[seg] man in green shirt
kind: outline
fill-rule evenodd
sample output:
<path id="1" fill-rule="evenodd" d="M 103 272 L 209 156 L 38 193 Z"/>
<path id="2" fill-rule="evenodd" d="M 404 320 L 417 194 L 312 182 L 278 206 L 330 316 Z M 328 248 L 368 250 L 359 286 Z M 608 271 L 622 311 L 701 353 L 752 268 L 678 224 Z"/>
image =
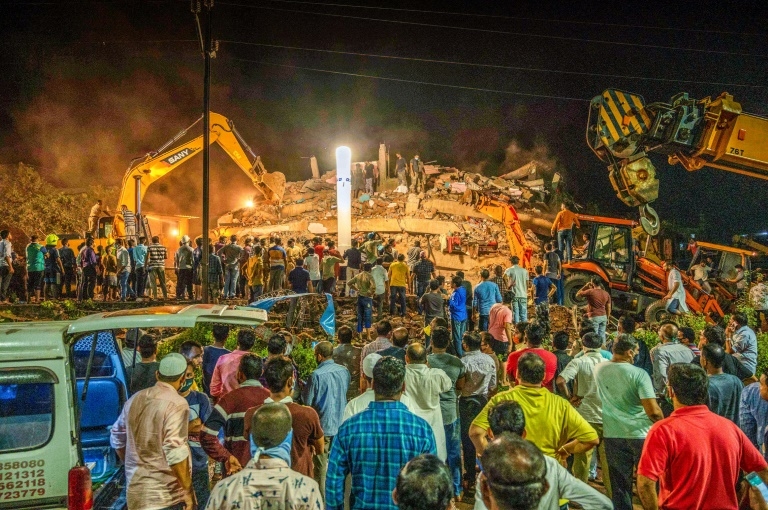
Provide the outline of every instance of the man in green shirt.
<path id="1" fill-rule="evenodd" d="M 28 277 L 27 287 L 29 296 L 29 303 L 39 302 L 42 290 L 44 269 L 44 256 L 45 250 L 43 246 L 37 242 L 37 235 L 32 235 L 29 243 L 26 248 L 26 261 Z"/>
<path id="2" fill-rule="evenodd" d="M 371 337 L 371 328 L 373 299 L 376 289 L 376 284 L 371 274 L 372 264 L 365 262 L 362 267 L 362 271 L 347 282 L 349 288 L 357 292 L 357 332 L 360 334 L 365 329 L 369 342 Z"/>
<path id="3" fill-rule="evenodd" d="M 334 291 L 336 281 L 335 272 L 335 265 L 344 261 L 341 258 L 331 255 L 326 247 L 323 251 L 323 257 L 321 263 L 321 271 L 323 291 L 325 293 L 333 293 Z"/>
<path id="4" fill-rule="evenodd" d="M 638 463 L 643 447 L 644 442 L 652 423 L 662 419 L 663 415 L 656 401 L 656 396 L 650 376 L 642 369 L 632 365 L 638 346 L 637 342 L 631 335 L 620 334 L 614 343 L 612 361 L 595 365 L 593 372 L 599 398 L 602 403 L 603 429 L 606 455 L 609 460 L 609 472 L 612 488 L 612 501 L 616 510 L 632 510 L 632 495 L 633 469 Z"/>

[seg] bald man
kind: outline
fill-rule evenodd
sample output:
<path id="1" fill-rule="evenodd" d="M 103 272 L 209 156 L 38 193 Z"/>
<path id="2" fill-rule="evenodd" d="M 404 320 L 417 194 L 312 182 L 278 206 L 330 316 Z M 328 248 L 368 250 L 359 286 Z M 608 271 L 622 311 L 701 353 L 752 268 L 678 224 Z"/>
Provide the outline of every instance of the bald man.
<path id="1" fill-rule="evenodd" d="M 325 447 L 323 452 L 317 452 L 313 458 L 315 479 L 319 483 L 323 497 L 325 489 L 325 478 L 328 460 L 328 456 L 333 440 L 343 420 L 347 392 L 350 382 L 350 374 L 346 367 L 336 364 L 333 358 L 333 345 L 327 341 L 317 343 L 314 351 L 317 364 L 317 368 L 310 376 L 302 394 L 305 405 L 313 407 L 318 413 L 322 428 L 325 433 Z"/>
<path id="2" fill-rule="evenodd" d="M 206 509 L 214 510 L 226 510 L 250 507 L 267 508 L 295 508 L 322 509 L 322 501 L 320 489 L 316 481 L 291 469 L 290 464 L 290 456 L 292 440 L 292 416 L 286 405 L 281 403 L 270 403 L 262 406 L 255 411 L 251 420 L 251 431 L 252 445 L 255 445 L 254 455 L 243 470 L 227 478 L 225 483 L 219 483 L 213 490 Z"/>
<path id="3" fill-rule="evenodd" d="M 693 361 L 694 355 L 690 348 L 678 342 L 677 336 L 678 330 L 677 325 L 671 322 L 666 322 L 659 327 L 658 334 L 661 342 L 649 352 L 653 363 L 653 383 L 657 396 L 663 397 L 668 380 L 667 373 L 669 367 L 674 363 L 689 363 Z"/>
<path id="4" fill-rule="evenodd" d="M 446 373 L 442 369 L 430 368 L 427 364 L 427 351 L 421 343 L 413 343 L 406 348 L 406 363 L 405 386 L 409 396 L 414 402 L 418 408 L 415 414 L 426 420 L 432 428 L 434 433 L 437 447 L 437 456 L 444 462 L 447 458 L 447 453 L 444 427 L 440 405 L 440 394 L 449 390 L 453 387 L 453 383 Z"/>

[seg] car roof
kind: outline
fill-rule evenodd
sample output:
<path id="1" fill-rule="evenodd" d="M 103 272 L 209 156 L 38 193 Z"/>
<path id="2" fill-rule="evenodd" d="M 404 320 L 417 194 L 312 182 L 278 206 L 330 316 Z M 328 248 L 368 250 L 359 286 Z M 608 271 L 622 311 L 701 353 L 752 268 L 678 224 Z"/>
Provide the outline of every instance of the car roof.
<path id="1" fill-rule="evenodd" d="M 263 310 L 247 307 L 232 306 L 219 304 L 193 304 L 184 306 L 179 305 L 142 308 L 122 310 L 95 314 L 76 320 L 70 324 L 67 333 L 72 334 L 108 329 L 173 327 L 190 328 L 202 323 L 222 323 L 230 325 L 249 326 L 257 326 L 267 321 L 267 313 Z"/>
<path id="2" fill-rule="evenodd" d="M 68 336 L 103 330 L 139 328 L 145 329 L 167 327 L 190 328 L 203 323 L 219 323 L 237 326 L 255 327 L 267 321 L 267 313 L 263 310 L 254 308 L 223 305 L 194 304 L 185 306 L 164 306 L 124 310 L 94 314 L 74 321 L 45 321 L 0 323 L 0 361 L 15 361 L 29 359 L 33 356 L 37 359 L 53 359 L 65 357 L 68 348 L 65 342 Z"/>
<path id="3" fill-rule="evenodd" d="M 53 359 L 65 357 L 66 347 L 63 340 L 69 323 L 64 321 L 48 321 L 46 322 L 14 322 L 0 324 L 0 361 L 12 361 L 27 360 L 31 358 L 38 359 Z"/>

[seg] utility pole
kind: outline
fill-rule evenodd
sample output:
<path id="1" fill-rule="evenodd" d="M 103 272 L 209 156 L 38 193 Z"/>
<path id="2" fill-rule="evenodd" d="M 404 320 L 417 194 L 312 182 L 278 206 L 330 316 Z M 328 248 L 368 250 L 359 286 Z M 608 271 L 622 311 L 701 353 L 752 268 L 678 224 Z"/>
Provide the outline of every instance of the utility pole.
<path id="1" fill-rule="evenodd" d="M 204 59 L 203 122 L 203 170 L 202 203 L 202 248 L 201 269 L 202 303 L 209 303 L 209 293 L 208 270 L 210 240 L 209 235 L 209 210 L 210 140 L 210 94 L 211 72 L 211 59 L 215 57 L 216 49 L 212 39 L 212 19 L 211 12 L 215 0 L 204 0 L 204 31 L 200 25 L 201 0 L 191 0 L 191 10 L 195 16 L 198 34 Z"/>

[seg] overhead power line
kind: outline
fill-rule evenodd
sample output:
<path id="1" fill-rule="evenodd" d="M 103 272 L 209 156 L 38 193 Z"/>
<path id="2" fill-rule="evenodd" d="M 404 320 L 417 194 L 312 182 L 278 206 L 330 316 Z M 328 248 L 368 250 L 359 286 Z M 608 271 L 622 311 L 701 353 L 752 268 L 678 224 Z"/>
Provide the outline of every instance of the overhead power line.
<path id="1" fill-rule="evenodd" d="M 558 19 L 518 16 L 501 15 L 447 11 L 403 8 L 337 3 L 326 3 L 301 0 L 265 0 L 270 2 L 281 3 L 311 5 L 329 7 L 336 7 L 416 13 L 483 18 L 530 21 L 565 24 L 581 25 L 653 30 L 687 32 L 717 34 L 759 36 L 768 37 L 768 33 L 745 32 L 677 27 L 667 27 L 651 25 L 625 24 L 590 21 Z"/>
<path id="2" fill-rule="evenodd" d="M 449 88 L 455 89 L 511 95 L 526 97 L 572 101 L 589 103 L 591 99 L 578 98 L 556 95 L 538 94 L 495 89 L 466 86 L 434 82 L 387 77 L 358 73 L 345 72 L 327 69 L 292 65 L 228 56 L 225 56 L 224 60 L 232 60 L 259 64 L 262 65 L 308 71 L 330 74 L 372 79 L 392 82 L 416 84 Z"/>
<path id="3" fill-rule="evenodd" d="M 655 49 L 672 50 L 682 52 L 693 52 L 697 53 L 760 58 L 768 58 L 768 55 L 742 52 L 670 46 L 606 40 L 549 35 L 526 32 L 521 32 L 462 26 L 429 23 L 378 18 L 293 9 L 282 8 L 239 3 L 225 0 L 219 0 L 219 4 L 224 5 L 283 12 L 349 19 L 413 26 L 448 29 L 464 31 L 488 33 L 534 38 L 586 43 Z"/>
<path id="4" fill-rule="evenodd" d="M 571 71 L 532 67 L 514 66 L 495 64 L 488 64 L 458 61 L 389 55 L 301 47 L 230 40 L 220 40 L 224 43 L 301 51 L 353 56 L 420 62 L 485 68 L 572 75 L 600 77 L 678 83 L 683 83 L 734 87 L 757 88 L 766 88 L 766 85 L 758 85 L 711 81 L 677 79 L 631 75 L 577 71 Z"/>

